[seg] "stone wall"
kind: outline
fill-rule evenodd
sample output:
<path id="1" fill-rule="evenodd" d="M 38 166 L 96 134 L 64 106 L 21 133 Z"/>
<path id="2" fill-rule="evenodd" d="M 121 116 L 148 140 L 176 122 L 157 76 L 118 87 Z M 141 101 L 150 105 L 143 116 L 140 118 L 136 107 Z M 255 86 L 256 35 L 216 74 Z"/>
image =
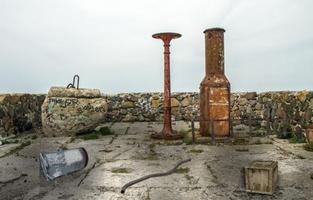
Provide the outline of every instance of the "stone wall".
<path id="1" fill-rule="evenodd" d="M 13 134 L 17 134 L 34 128 L 41 127 L 41 106 L 44 100 L 45 95 L 21 94 L 1 94 L 0 97 L 0 136 L 5 136 Z"/>
<path id="2" fill-rule="evenodd" d="M 124 94 L 120 94 L 111 96 L 106 96 L 109 108 L 109 112 L 107 116 L 107 121 L 162 121 L 163 117 L 163 113 L 162 104 L 163 100 L 162 93 L 128 93 Z M 198 93 L 172 93 L 171 103 L 172 107 L 173 120 L 184 120 L 193 115 L 197 116 L 199 112 L 199 98 Z"/>
<path id="3" fill-rule="evenodd" d="M 281 129 L 283 123 L 290 124 L 292 129 L 297 125 L 303 127 L 307 124 L 313 122 L 312 114 L 313 106 L 313 92 L 304 91 L 296 92 L 266 92 L 257 94 L 256 92 L 240 93 L 233 93 L 231 96 L 231 114 L 232 124 L 235 126 L 241 124 L 247 125 L 251 124 L 254 128 L 266 128 L 269 126 L 270 130 L 277 129 Z M 109 105 L 109 113 L 107 117 L 107 121 L 162 121 L 163 112 L 162 107 L 162 93 L 134 93 L 130 94 L 120 94 L 106 97 Z M 174 93 L 171 100 L 172 104 L 172 108 L 173 120 L 190 120 L 192 117 L 199 118 L 199 97 L 198 93 Z"/>
<path id="4" fill-rule="evenodd" d="M 244 93 L 233 93 L 231 97 L 231 119 L 234 126 L 244 125 L 248 126 L 250 124 L 255 128 L 277 130 L 281 129 L 283 124 L 288 124 L 287 129 L 293 129 L 297 126 L 305 127 L 306 124 L 313 123 L 313 119 L 312 115 L 313 109 L 313 92 L 303 91 L 298 92 L 266 92 L 258 94 L 254 92 Z M 105 120 L 108 121 L 162 121 L 163 116 L 162 101 L 162 93 L 131 93 L 127 94 L 105 95 L 108 105 L 108 113 Z M 22 132 L 31 128 L 40 126 L 41 105 L 44 101 L 45 95 L 16 94 L 14 95 L 0 95 L 0 133 L 2 134 Z M 172 96 L 172 108 L 173 120 L 190 120 L 192 117 L 199 118 L 199 97 L 198 93 L 174 93 Z"/>

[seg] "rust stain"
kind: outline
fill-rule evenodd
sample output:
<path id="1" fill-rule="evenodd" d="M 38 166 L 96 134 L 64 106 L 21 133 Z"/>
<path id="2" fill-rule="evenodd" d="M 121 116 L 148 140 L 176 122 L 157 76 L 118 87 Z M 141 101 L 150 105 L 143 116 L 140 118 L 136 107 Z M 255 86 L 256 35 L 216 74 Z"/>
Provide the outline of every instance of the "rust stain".
<path id="1" fill-rule="evenodd" d="M 200 132 L 202 136 L 208 136 L 212 134 L 218 137 L 226 137 L 230 135 L 230 84 L 224 73 L 224 34 L 225 30 L 220 28 L 214 28 L 212 29 L 208 29 L 204 31 L 205 35 L 205 67 L 206 74 L 200 85 Z"/>

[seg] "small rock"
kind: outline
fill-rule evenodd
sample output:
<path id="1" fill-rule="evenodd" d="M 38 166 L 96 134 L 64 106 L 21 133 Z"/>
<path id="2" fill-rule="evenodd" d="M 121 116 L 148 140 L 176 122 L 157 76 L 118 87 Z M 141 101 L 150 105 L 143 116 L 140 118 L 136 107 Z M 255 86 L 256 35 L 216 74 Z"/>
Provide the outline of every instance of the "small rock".
<path id="1" fill-rule="evenodd" d="M 313 108 L 313 97 L 310 101 L 309 106 L 312 110 Z"/>
<path id="2" fill-rule="evenodd" d="M 185 98 L 181 101 L 181 103 L 182 107 L 186 107 L 190 105 L 191 102 L 189 98 L 187 97 Z"/>
<path id="3" fill-rule="evenodd" d="M 152 99 L 151 103 L 151 107 L 154 108 L 158 108 L 159 107 L 161 103 L 159 99 Z"/>
<path id="4" fill-rule="evenodd" d="M 153 95 L 152 98 L 153 100 L 157 100 L 161 98 L 157 95 Z"/>
<path id="5" fill-rule="evenodd" d="M 249 101 L 245 98 L 242 98 L 238 99 L 238 101 L 239 105 L 243 106 L 247 104 L 248 102 Z"/>
<path id="6" fill-rule="evenodd" d="M 134 116 L 130 113 L 126 115 L 125 118 L 121 121 L 131 122 L 136 121 L 136 117 Z"/>
<path id="7" fill-rule="evenodd" d="M 179 101 L 175 98 L 171 98 L 171 107 L 179 107 L 180 105 Z"/>
<path id="8" fill-rule="evenodd" d="M 134 102 L 130 101 L 126 101 L 122 103 L 121 107 L 125 109 L 130 108 L 134 108 L 135 106 Z"/>
<path id="9" fill-rule="evenodd" d="M 249 127 L 247 125 L 241 124 L 239 125 L 237 125 L 233 127 L 234 130 L 248 132 L 249 131 Z"/>
<path id="10" fill-rule="evenodd" d="M 267 121 L 263 120 L 262 120 L 260 124 L 262 128 L 263 127 L 266 127 L 267 125 Z"/>
<path id="11" fill-rule="evenodd" d="M 255 92 L 249 92 L 245 94 L 245 98 L 249 100 L 255 100 L 257 96 L 257 93 Z"/>
<path id="12" fill-rule="evenodd" d="M 307 91 L 299 91 L 301 92 L 297 92 L 296 95 L 301 102 L 305 102 L 306 99 L 309 92 Z"/>
<path id="13" fill-rule="evenodd" d="M 249 100 L 249 104 L 252 106 L 255 106 L 257 104 L 257 100 Z"/>
<path id="14" fill-rule="evenodd" d="M 137 97 L 133 95 L 130 95 L 126 96 L 126 99 L 129 101 L 133 102 L 137 102 L 138 101 L 138 97 Z"/>
<path id="15" fill-rule="evenodd" d="M 238 106 L 234 105 L 232 108 L 232 111 L 234 111 L 238 110 Z"/>
<path id="16" fill-rule="evenodd" d="M 261 110 L 262 109 L 262 105 L 259 103 L 258 102 L 255 106 L 256 111 L 257 110 Z"/>

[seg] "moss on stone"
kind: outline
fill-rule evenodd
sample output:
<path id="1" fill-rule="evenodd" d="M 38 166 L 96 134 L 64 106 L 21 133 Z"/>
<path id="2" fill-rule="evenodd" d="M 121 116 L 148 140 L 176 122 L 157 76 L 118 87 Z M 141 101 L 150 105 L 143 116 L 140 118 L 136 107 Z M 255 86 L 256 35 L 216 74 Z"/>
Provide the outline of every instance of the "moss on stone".
<path id="1" fill-rule="evenodd" d="M 175 173 L 184 174 L 188 173 L 190 170 L 188 167 L 184 167 L 186 168 L 182 167 L 177 169 L 176 168 Z"/>
<path id="2" fill-rule="evenodd" d="M 101 135 L 102 136 L 109 135 L 114 135 L 114 132 L 108 127 L 101 127 L 98 131 L 94 131 L 89 133 L 82 134 L 78 134 L 79 138 L 83 139 L 84 140 L 92 140 L 99 139 Z"/>
<path id="3" fill-rule="evenodd" d="M 98 132 L 102 135 L 104 136 L 105 135 L 113 135 L 114 133 L 109 127 L 105 126 L 106 127 L 101 127 Z"/>
<path id="4" fill-rule="evenodd" d="M 97 133 L 93 132 L 91 133 L 79 136 L 79 138 L 80 138 L 84 140 L 94 140 L 99 138 L 99 135 Z"/>
<path id="5" fill-rule="evenodd" d="M 155 153 L 149 153 L 148 155 L 142 158 L 142 160 L 158 160 L 157 154 Z"/>
<path id="6" fill-rule="evenodd" d="M 200 149 L 192 149 L 188 152 L 193 153 L 202 153 L 204 151 Z"/>
<path id="7" fill-rule="evenodd" d="M 132 172 L 132 169 L 128 168 L 115 168 L 111 169 L 111 172 L 114 173 L 128 173 Z"/>

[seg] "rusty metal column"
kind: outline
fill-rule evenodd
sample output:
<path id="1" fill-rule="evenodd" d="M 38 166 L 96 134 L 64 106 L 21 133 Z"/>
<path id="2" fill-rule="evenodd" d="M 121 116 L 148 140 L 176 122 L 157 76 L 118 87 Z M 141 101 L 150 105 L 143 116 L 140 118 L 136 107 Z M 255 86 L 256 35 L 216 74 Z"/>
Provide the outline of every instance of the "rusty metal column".
<path id="1" fill-rule="evenodd" d="M 151 137 L 157 139 L 164 139 L 168 140 L 179 139 L 183 137 L 175 131 L 173 131 L 171 121 L 171 97 L 170 76 L 170 40 L 178 38 L 182 36 L 180 35 L 182 34 L 166 32 L 168 33 L 159 33 L 152 35 L 153 38 L 160 39 L 163 41 L 164 45 L 164 101 L 163 105 L 164 115 L 164 122 L 163 129 L 160 133 L 152 134 Z"/>
<path id="2" fill-rule="evenodd" d="M 206 74 L 200 85 L 200 134 L 203 136 L 208 136 L 214 133 L 216 137 L 226 137 L 230 135 L 230 84 L 224 73 L 224 34 L 225 30 L 221 28 L 212 28 L 204 31 L 205 37 L 205 70 Z M 214 130 L 210 130 L 210 125 L 209 121 L 213 123 Z"/>

